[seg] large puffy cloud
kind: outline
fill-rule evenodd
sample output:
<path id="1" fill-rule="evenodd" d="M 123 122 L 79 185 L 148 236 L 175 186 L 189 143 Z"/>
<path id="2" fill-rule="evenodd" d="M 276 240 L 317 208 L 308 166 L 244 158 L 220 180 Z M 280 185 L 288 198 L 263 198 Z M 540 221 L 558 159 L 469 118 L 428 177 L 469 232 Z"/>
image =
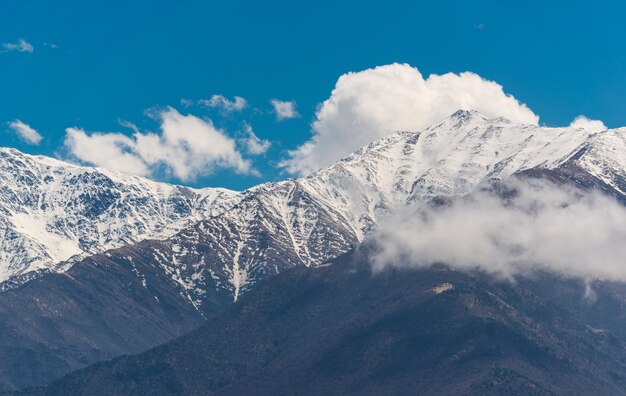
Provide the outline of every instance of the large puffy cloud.
<path id="1" fill-rule="evenodd" d="M 68 128 L 66 132 L 65 145 L 73 156 L 81 161 L 95 165 L 141 175 L 149 175 L 162 167 L 169 173 L 180 180 L 185 181 L 194 180 L 197 176 L 209 174 L 219 168 L 228 168 L 242 174 L 256 174 L 249 161 L 244 159 L 237 149 L 235 141 L 223 131 L 215 127 L 210 120 L 204 120 L 192 115 L 183 115 L 173 108 L 168 108 L 158 114 L 161 122 L 160 133 L 142 133 L 136 129 L 132 137 L 118 133 L 88 133 L 78 128 Z"/>
<path id="2" fill-rule="evenodd" d="M 503 116 L 513 121 L 528 124 L 537 124 L 539 118 L 528 107 L 504 92 L 502 86 L 492 81 L 488 81 L 473 73 L 432 75 L 425 79 L 418 69 L 405 64 L 391 64 L 359 72 L 343 74 L 338 80 L 329 98 L 321 104 L 312 125 L 313 135 L 311 139 L 290 153 L 290 158 L 280 163 L 288 172 L 303 175 L 335 161 L 364 145 L 397 130 L 419 131 L 443 119 L 459 109 L 477 110 L 490 117 Z"/>
<path id="3" fill-rule="evenodd" d="M 626 208 L 610 197 L 540 181 L 512 181 L 510 187 L 516 194 L 504 200 L 492 193 L 480 192 L 443 207 L 432 207 L 422 204 L 391 216 L 382 223 L 373 240 L 379 249 L 374 261 L 375 269 L 380 270 L 388 266 L 411 267 L 423 267 L 440 262 L 458 269 L 479 269 L 508 278 L 541 270 L 548 270 L 562 275 L 580 277 L 590 280 L 595 279 L 626 281 Z"/>

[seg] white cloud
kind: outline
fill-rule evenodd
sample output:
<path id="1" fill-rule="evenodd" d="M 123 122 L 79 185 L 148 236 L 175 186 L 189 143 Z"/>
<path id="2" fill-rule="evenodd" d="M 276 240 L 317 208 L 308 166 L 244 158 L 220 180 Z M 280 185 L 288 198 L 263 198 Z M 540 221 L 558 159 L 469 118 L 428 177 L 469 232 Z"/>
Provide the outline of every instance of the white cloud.
<path id="1" fill-rule="evenodd" d="M 299 117 L 299 115 L 296 109 L 296 101 L 282 101 L 278 99 L 271 99 L 270 101 L 272 105 L 277 118 L 277 120 L 281 121 L 285 119 L 289 119 Z"/>
<path id="2" fill-rule="evenodd" d="M 208 107 L 220 109 L 225 112 L 231 112 L 240 111 L 244 109 L 247 105 L 247 101 L 243 98 L 238 96 L 234 96 L 234 100 L 231 101 L 222 95 L 212 95 L 211 99 L 201 99 L 199 102 L 200 105 Z"/>
<path id="3" fill-rule="evenodd" d="M 23 39 L 20 38 L 16 43 L 3 43 L 2 46 L 5 50 L 6 51 L 13 51 L 24 52 L 33 53 L 34 49 L 33 45 Z"/>
<path id="4" fill-rule="evenodd" d="M 30 125 L 26 124 L 21 121 L 17 119 L 8 123 L 9 128 L 19 136 L 23 140 L 29 144 L 38 145 L 41 141 L 43 137 L 34 129 Z"/>
<path id="5" fill-rule="evenodd" d="M 490 117 L 503 116 L 513 121 L 529 124 L 537 124 L 539 118 L 528 107 L 504 92 L 502 86 L 470 72 L 458 74 L 431 75 L 425 79 L 418 69 L 405 64 L 391 64 L 359 72 L 343 74 L 338 80 L 330 98 L 323 102 L 319 108 L 312 126 L 313 138 L 290 153 L 290 158 L 280 163 L 288 172 L 304 175 L 332 163 L 362 146 L 398 130 L 418 131 L 444 119 L 457 110 L 477 110 Z"/>
<path id="6" fill-rule="evenodd" d="M 406 267 L 425 267 L 435 263 L 444 263 L 458 269 L 479 269 L 508 278 L 531 273 L 537 270 L 547 270 L 563 275 L 594 279 L 626 281 L 626 208 L 610 197 L 535 180 L 531 181 L 513 181 L 511 185 L 518 194 L 504 201 L 490 193 L 483 192 L 458 200 L 448 206 L 434 208 L 421 204 L 416 208 L 398 213 L 382 223 L 373 240 L 380 249 L 374 260 L 374 268 L 379 271 L 387 266 Z"/>
<path id="7" fill-rule="evenodd" d="M 117 170 L 139 175 L 147 175 L 149 171 L 147 164 L 142 158 L 138 157 L 134 150 L 136 143 L 133 139 L 125 135 L 118 133 L 95 133 L 89 134 L 82 129 L 74 128 L 67 128 L 64 144 L 70 151 L 72 155 L 83 162 L 110 169 Z"/>
<path id="8" fill-rule="evenodd" d="M 243 159 L 236 147 L 236 142 L 223 131 L 215 127 L 210 120 L 203 120 L 192 115 L 183 115 L 173 108 L 169 108 L 159 113 L 161 124 L 159 133 L 142 133 L 135 127 L 129 124 L 135 132 L 131 137 L 118 133 L 88 133 L 78 128 L 68 128 L 66 132 L 65 145 L 73 156 L 79 160 L 94 165 L 141 175 L 150 175 L 161 167 L 178 179 L 184 181 L 192 180 L 202 175 L 206 175 L 220 168 L 227 168 L 242 174 L 257 174 L 248 160 Z"/>
<path id="9" fill-rule="evenodd" d="M 253 155 L 260 155 L 265 153 L 271 147 L 271 142 L 267 140 L 258 138 L 249 124 L 244 123 L 244 131 L 247 136 L 242 140 L 245 146 L 247 153 Z"/>
<path id="10" fill-rule="evenodd" d="M 602 121 L 598 120 L 593 120 L 589 119 L 583 115 L 580 115 L 574 119 L 570 125 L 570 127 L 577 128 L 581 128 L 587 130 L 591 132 L 599 132 L 608 129 Z"/>
<path id="11" fill-rule="evenodd" d="M 183 98 L 181 99 L 180 100 L 180 104 L 185 108 L 187 108 L 193 105 L 193 101 L 189 99 Z"/>

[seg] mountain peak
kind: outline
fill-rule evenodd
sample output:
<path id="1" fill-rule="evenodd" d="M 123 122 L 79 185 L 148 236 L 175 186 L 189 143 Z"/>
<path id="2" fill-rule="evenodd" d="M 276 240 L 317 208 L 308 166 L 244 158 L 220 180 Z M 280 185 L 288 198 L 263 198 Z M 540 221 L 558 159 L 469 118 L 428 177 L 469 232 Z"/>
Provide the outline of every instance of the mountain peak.
<path id="1" fill-rule="evenodd" d="M 8 147 L 0 147 L 0 153 L 3 153 L 13 155 L 23 155 L 23 153 L 17 149 L 16 148 Z"/>
<path id="2" fill-rule="evenodd" d="M 450 115 L 451 118 L 470 118 L 477 117 L 488 118 L 479 111 L 474 109 L 464 110 L 466 109 L 459 109 Z"/>
<path id="3" fill-rule="evenodd" d="M 461 121 L 466 122 L 472 120 L 477 120 L 486 121 L 490 119 L 490 117 L 488 117 L 481 112 L 477 110 L 472 109 L 468 110 L 460 109 L 448 116 L 448 119 L 457 121 Z M 502 117 L 501 119 L 507 119 Z M 496 118 L 499 119 L 501 118 Z"/>

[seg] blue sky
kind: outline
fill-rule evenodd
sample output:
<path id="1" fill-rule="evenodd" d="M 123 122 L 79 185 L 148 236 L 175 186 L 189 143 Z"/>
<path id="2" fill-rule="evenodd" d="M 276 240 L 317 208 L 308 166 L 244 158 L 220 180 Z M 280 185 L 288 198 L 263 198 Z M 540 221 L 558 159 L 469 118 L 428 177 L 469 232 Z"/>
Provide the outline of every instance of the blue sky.
<path id="1" fill-rule="evenodd" d="M 513 2 L 493 1 L 342 1 L 295 2 L 291 1 L 132 1 L 6 1 L 0 5 L 0 43 L 7 44 L 0 54 L 0 146 L 15 147 L 25 152 L 68 158 L 71 154 L 64 142 L 67 127 L 80 128 L 87 132 L 117 132 L 132 135 L 133 131 L 120 125 L 120 120 L 128 121 L 145 133 L 159 131 L 159 121 L 149 115 L 172 106 L 184 116 L 189 114 L 212 123 L 239 144 L 246 135 L 244 122 L 252 127 L 258 138 L 272 143 L 264 154 L 251 155 L 239 146 L 238 150 L 254 171 L 237 171 L 231 166 L 207 166 L 184 180 L 170 172 L 154 172 L 150 177 L 195 186 L 221 186 L 240 189 L 268 180 L 277 180 L 290 176 L 278 163 L 311 137 L 317 106 L 329 97 L 340 75 L 396 62 L 410 64 L 424 75 L 470 71 L 497 83 L 540 117 L 539 124 L 564 127 L 580 114 L 602 121 L 609 127 L 626 126 L 626 3 L 619 1 L 574 2 L 540 1 Z M 247 105 L 243 110 L 230 112 L 197 104 L 215 94 L 245 98 Z M 28 144 L 11 132 L 7 123 L 19 120 L 33 127 L 43 138 L 38 145 Z M 270 99 L 295 101 L 298 117 L 277 121 Z M 15 49 L 21 38 L 33 46 L 32 51 Z M 185 108 L 180 100 L 187 99 L 195 103 Z"/>

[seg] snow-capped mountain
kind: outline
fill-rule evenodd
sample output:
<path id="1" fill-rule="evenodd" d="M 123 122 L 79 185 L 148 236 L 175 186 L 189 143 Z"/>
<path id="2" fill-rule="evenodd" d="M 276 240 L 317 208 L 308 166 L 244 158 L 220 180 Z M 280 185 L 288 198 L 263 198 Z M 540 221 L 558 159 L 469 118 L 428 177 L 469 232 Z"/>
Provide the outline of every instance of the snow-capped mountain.
<path id="1" fill-rule="evenodd" d="M 0 333 L 0 391 L 41 384 L 91 363 L 148 348 L 189 331 L 232 305 L 233 300 L 242 303 L 232 311 L 249 309 L 241 296 L 266 279 L 293 266 L 310 266 L 314 271 L 294 271 L 286 279 L 298 279 L 299 274 L 336 273 L 328 262 L 365 240 L 388 213 L 416 201 L 461 196 L 515 174 L 525 177 L 543 177 L 611 194 L 626 204 L 626 128 L 593 133 L 582 129 L 541 127 L 516 124 L 500 118 L 491 120 L 475 112 L 461 111 L 422 132 L 396 132 L 307 177 L 263 184 L 240 193 L 223 190 L 193 190 L 154 182 L 101 169 L 84 168 L 41 157 L 26 156 L 14 150 L 0 150 L 0 255 L 6 273 L 23 274 L 3 284 L 5 292 L 0 293 L 0 318 L 4 331 Z M 307 303 L 291 305 L 291 293 L 280 298 L 286 302 L 267 313 L 275 316 L 305 305 L 318 313 L 316 306 L 308 304 L 326 290 L 345 285 L 332 277 L 299 294 Z M 76 252 L 100 252 L 87 257 L 61 261 Z M 40 276 L 33 268 L 51 272 Z M 32 364 L 23 364 L 25 355 Z M 295 281 L 293 289 L 304 285 Z M 368 290 L 360 286 L 348 290 Z M 67 251 L 54 250 L 67 245 Z"/>
<path id="2" fill-rule="evenodd" d="M 26 155 L 14 149 L 0 148 L 0 282 L 12 277 L 38 270 L 55 270 L 59 263 L 86 255 L 129 244 L 148 238 L 166 238 L 197 221 L 222 212 L 237 201 L 238 193 L 224 189 L 194 189 L 155 182 L 142 178 L 104 169 L 78 166 L 45 157 Z"/>
<path id="3" fill-rule="evenodd" d="M 149 257 L 187 291 L 189 300 L 199 306 L 203 304 L 209 289 L 224 290 L 235 299 L 254 282 L 296 265 L 319 265 L 359 244 L 388 212 L 416 200 L 464 195 L 489 180 L 502 179 L 528 169 L 557 169 L 566 165 L 588 173 L 621 195 L 626 191 L 626 128 L 595 133 L 579 128 L 551 128 L 513 123 L 503 118 L 490 119 L 475 111 L 458 111 L 447 119 L 420 132 L 398 132 L 374 142 L 332 165 L 304 178 L 262 184 L 241 193 L 220 189 L 195 190 L 156 182 L 107 170 L 75 166 L 48 158 L 28 156 L 11 149 L 0 150 L 0 170 L 4 183 L 0 191 L 2 279 L 37 269 L 66 270 L 74 261 L 58 265 L 76 255 L 99 252 L 145 239 L 170 239 L 140 244 L 136 247 L 143 259 Z"/>
<path id="4" fill-rule="evenodd" d="M 609 130 L 594 134 L 584 129 L 543 127 L 517 124 L 502 118 L 489 119 L 474 111 L 459 111 L 444 121 L 421 132 L 398 132 L 372 143 L 340 161 L 305 178 L 262 184 L 243 192 L 239 202 L 221 215 L 202 220 L 165 241 L 150 241 L 123 253 L 109 252 L 109 257 L 116 261 L 151 260 L 175 279 L 185 291 L 187 298 L 198 308 L 213 299 L 215 290 L 227 293 L 235 299 L 257 281 L 296 265 L 317 266 L 359 244 L 387 213 L 412 201 L 444 196 L 452 197 L 466 194 L 487 182 L 504 178 L 531 169 L 555 170 L 564 167 L 588 174 L 620 195 L 626 191 L 624 180 L 626 173 L 626 138 L 623 129 Z"/>
<path id="5" fill-rule="evenodd" d="M 589 140 L 579 151 L 573 161 L 573 163 L 595 176 L 621 194 L 626 196 L 626 127 L 609 130 L 592 136 Z"/>

